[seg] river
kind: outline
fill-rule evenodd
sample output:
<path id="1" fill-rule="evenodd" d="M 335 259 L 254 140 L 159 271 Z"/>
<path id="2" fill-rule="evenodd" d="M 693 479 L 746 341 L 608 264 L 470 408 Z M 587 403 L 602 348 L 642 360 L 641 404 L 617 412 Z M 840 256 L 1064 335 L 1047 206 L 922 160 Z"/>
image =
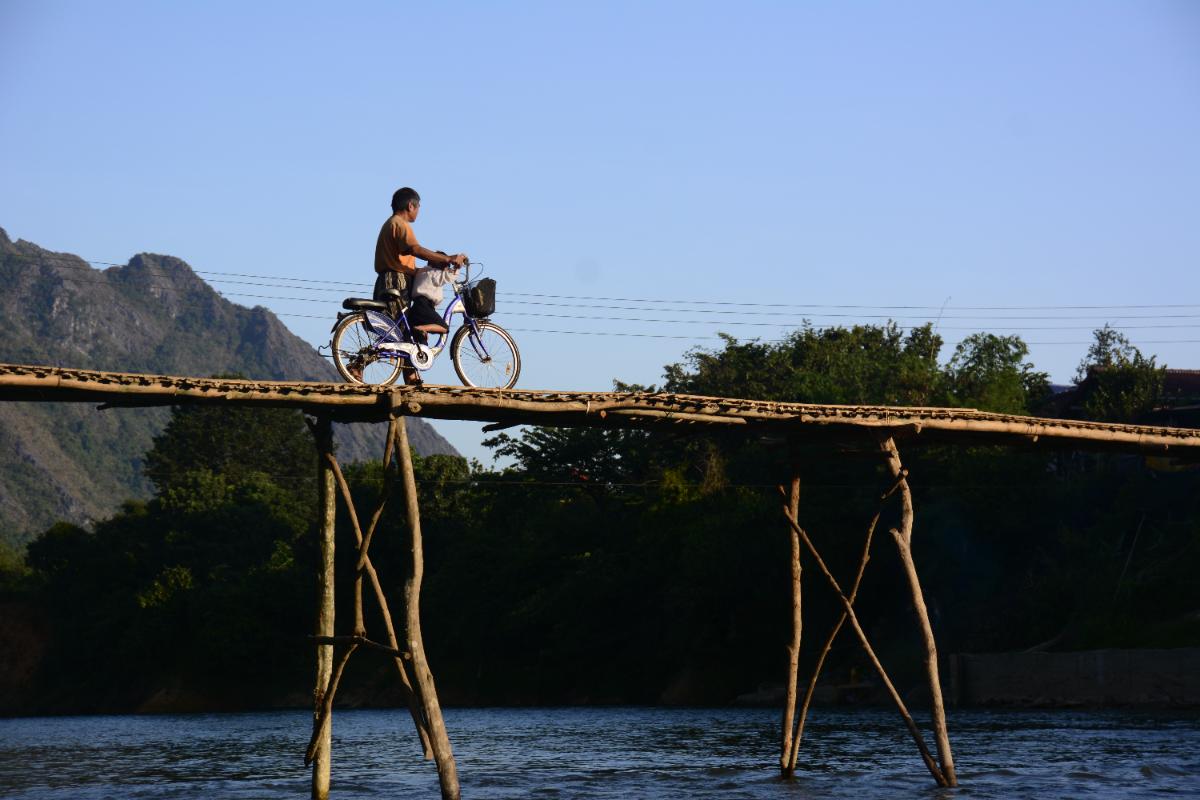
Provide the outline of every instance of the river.
<path id="1" fill-rule="evenodd" d="M 721 798 L 847 798 L 1012 799 L 1200 796 L 1200 713 L 951 710 L 950 731 L 960 782 L 959 790 L 937 790 L 896 713 L 883 709 L 815 709 L 806 731 L 799 774 L 789 782 L 777 778 L 779 713 L 760 709 L 555 708 L 551 709 L 446 709 L 446 719 L 457 758 L 464 798 Z M 35 800 L 98 800 L 102 798 L 304 798 L 308 793 L 309 773 L 301 764 L 311 717 L 302 710 L 235 714 L 64 717 L 0 719 L 0 796 Z M 407 711 L 377 710 L 334 713 L 333 798 L 439 797 L 435 768 L 421 759 Z"/>

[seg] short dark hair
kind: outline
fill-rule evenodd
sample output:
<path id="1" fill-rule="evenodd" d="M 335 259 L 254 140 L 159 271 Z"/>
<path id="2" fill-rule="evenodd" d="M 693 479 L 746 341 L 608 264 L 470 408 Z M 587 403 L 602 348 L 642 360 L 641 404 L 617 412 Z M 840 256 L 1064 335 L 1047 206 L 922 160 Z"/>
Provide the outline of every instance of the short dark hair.
<path id="1" fill-rule="evenodd" d="M 397 190 L 393 195 L 391 202 L 391 207 L 394 213 L 399 213 L 407 209 L 412 202 L 420 203 L 420 195 L 413 189 L 408 187 L 404 187 Z"/>

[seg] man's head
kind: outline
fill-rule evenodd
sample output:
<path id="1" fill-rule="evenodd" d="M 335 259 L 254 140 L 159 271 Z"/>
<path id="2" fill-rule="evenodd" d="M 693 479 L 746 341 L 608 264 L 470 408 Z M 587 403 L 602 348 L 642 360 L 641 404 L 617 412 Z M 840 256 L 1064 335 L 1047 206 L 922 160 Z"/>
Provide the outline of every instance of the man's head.
<path id="1" fill-rule="evenodd" d="M 396 191 L 393 195 L 391 205 L 393 213 L 400 214 L 411 212 L 411 219 L 415 221 L 420 203 L 420 196 L 413 188 L 405 187 Z"/>

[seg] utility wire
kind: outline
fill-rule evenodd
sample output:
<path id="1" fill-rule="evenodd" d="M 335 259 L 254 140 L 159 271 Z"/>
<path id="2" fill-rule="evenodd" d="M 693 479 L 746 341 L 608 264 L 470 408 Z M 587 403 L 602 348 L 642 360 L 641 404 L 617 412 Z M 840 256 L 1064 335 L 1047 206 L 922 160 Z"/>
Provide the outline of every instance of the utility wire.
<path id="1" fill-rule="evenodd" d="M 670 325 L 697 325 L 735 327 L 797 328 L 796 322 L 760 322 L 740 320 L 652 319 L 595 315 L 548 314 L 536 312 L 508 311 L 504 316 Z M 1035 331 L 1095 330 L 1096 324 L 1076 326 L 1036 326 L 998 327 L 989 324 L 976 326 L 943 326 L 941 331 L 977 331 L 1021 333 Z M 715 340 L 720 337 L 655 334 L 620 331 L 594 332 L 552 331 L 557 334 L 597 335 L 669 339 Z M 327 300 L 218 291 L 214 289 L 215 293 L 224 298 L 234 297 L 281 301 L 294 301 L 329 304 Z M 1155 329 L 1187 329 L 1200 328 L 1200 324 L 1187 324 L 1171 323 L 1158 325 L 1109 325 L 1112 329 L 1121 331 Z M 57 276 L 62 280 L 77 283 L 99 285 L 117 288 L 111 281 L 69 276 Z M 284 317 L 331 320 L 332 316 L 309 315 L 284 312 L 267 309 L 277 316 Z M 174 293 L 186 292 L 185 288 L 169 286 L 151 286 L 155 290 Z M 1142 344 L 1163 344 L 1194 343 L 1195 339 L 1179 340 L 1159 340 Z M 1050 343 L 1026 342 L 1026 344 L 1074 344 L 1087 345 L 1091 342 L 1058 342 Z M 913 331 L 913 325 L 896 325 L 900 331 Z M 1194 318 L 1189 315 L 1180 315 L 1184 318 Z M 525 329 L 529 332 L 539 332 L 533 329 Z"/>
<path id="2" fill-rule="evenodd" d="M 633 317 L 615 317 L 603 314 L 556 314 L 521 311 L 504 312 L 509 317 L 530 317 L 550 319 L 575 319 L 621 323 L 636 323 L 662 325 L 730 325 L 764 327 L 797 327 L 797 320 L 793 319 L 779 323 L 765 323 L 735 319 L 710 320 L 706 319 L 668 319 Z M 222 297 L 243 297 L 247 299 L 298 302 L 313 302 L 331 305 L 328 300 L 282 295 L 270 295 L 247 293 L 243 291 L 217 291 Z M 1087 325 L 1003 326 L 986 325 L 990 331 L 1094 330 L 1095 323 Z M 1116 330 L 1173 329 L 1187 329 L 1200 326 L 1196 324 L 1171 323 L 1159 325 L 1109 325 Z M 1124 319 L 1200 319 L 1200 314 L 1164 314 L 1160 315 L 1131 315 L 1127 317 L 1111 317 L 1108 321 Z M 897 321 L 920 318 L 904 317 L 896 318 L 889 315 L 819 314 L 823 317 L 830 317 Z M 1086 320 L 1088 317 L 998 317 L 994 318 L 948 317 L 946 319 L 1043 320 Z M 90 278 L 58 276 L 64 281 L 102 285 L 116 288 L 112 282 Z M 972 326 L 946 326 L 941 330 L 954 331 L 977 331 L 985 325 Z M 646 309 L 650 311 L 684 314 L 697 313 L 689 309 Z M 154 289 L 176 293 L 185 289 L 162 286 Z M 901 330 L 912 330 L 912 325 L 899 325 Z M 766 313 L 774 317 L 786 314 Z M 289 314 L 299 318 L 301 314 Z"/>
<path id="3" fill-rule="evenodd" d="M 945 327 L 949 331 L 976 331 L 986 327 L 991 332 L 1016 332 L 1062 330 L 1093 330 L 1100 317 L 1070 315 L 988 316 L 945 315 L 946 319 L 982 321 L 978 327 Z M 512 310 L 504 315 L 609 322 L 674 325 L 705 325 L 796 328 L 796 319 L 776 323 L 745 320 L 668 319 L 579 314 L 554 314 Z M 786 311 L 734 311 L 718 309 L 601 306 L 535 301 L 522 302 L 520 306 L 575 308 L 695 315 L 699 314 L 768 317 L 794 317 Z M 305 291 L 336 292 L 352 288 L 366 290 L 366 285 L 328 281 L 193 269 L 196 273 L 340 287 L 336 289 L 298 286 L 275 282 L 264 283 L 216 278 L 211 282 Z M 941 310 L 933 306 L 879 306 L 836 304 L 789 304 L 699 301 L 689 301 L 697 305 L 730 306 L 741 308 L 848 309 Z M 1200 303 L 1120 306 L 1033 306 L 955 307 L 955 310 L 1146 309 L 1197 309 Z M 1115 321 L 1151 319 L 1200 319 L 1200 314 L 1110 315 L 1104 322 L 1117 330 L 1198 328 L 1197 324 L 1111 325 Z M 683 340 L 714 340 L 719 337 L 707 336 L 643 333 L 628 331 L 549 331 L 537 329 L 512 329 L 519 332 L 576 335 L 594 335 Z M 18 258 L 31 261 L 60 261 L 58 268 L 94 272 L 86 263 L 125 266 L 111 262 L 90 261 L 80 265 L 78 257 L 50 254 L 40 255 L 6 254 L 6 258 Z M 664 303 L 680 306 L 684 301 L 541 294 L 510 292 L 506 296 L 640 303 Z M 213 290 L 221 296 L 274 301 L 331 304 L 327 299 Z M 990 322 L 1015 321 L 1090 320 L 1096 321 L 1084 326 L 1040 326 L 996 327 Z M 870 319 L 900 322 L 922 317 L 857 314 L 811 313 L 812 317 L 844 319 Z M 80 283 L 114 286 L 112 281 L 57 275 L 60 279 Z M 279 316 L 312 319 L 328 319 L 332 317 L 272 311 Z M 1197 343 L 1195 339 L 1143 341 L 1143 344 Z M 176 279 L 180 273 L 146 269 L 147 274 Z M 1026 342 L 1030 344 L 1086 345 L 1090 342 Z M 158 291 L 179 292 L 184 290 L 171 286 L 154 286 Z M 912 326 L 897 325 L 900 330 L 911 330 Z"/>
<path id="4" fill-rule="evenodd" d="M 537 300 L 522 302 L 522 306 L 566 308 L 583 308 L 619 311 L 729 315 L 787 317 L 795 318 L 795 313 L 788 311 L 746 311 L 688 307 L 683 301 L 638 300 L 627 299 L 622 302 L 666 304 L 677 307 L 649 308 L 642 306 L 612 306 L 589 303 L 562 303 Z M 690 301 L 695 305 L 729 305 L 749 308 L 766 307 L 799 309 L 840 308 L 915 310 L 921 309 L 943 311 L 945 307 L 899 306 L 794 305 L 762 303 L 728 303 L 721 301 Z M 942 314 L 939 319 L 974 319 L 1026 321 L 1049 320 L 1096 320 L 1096 315 L 1063 315 L 993 316 Z M 210 282 L 222 284 L 342 294 L 343 289 L 313 288 L 273 282 L 246 281 L 218 278 Z M 1113 320 L 1138 319 L 1200 319 L 1199 314 L 1122 314 L 1108 317 Z M 832 313 L 813 313 L 808 316 L 827 318 L 880 319 L 897 319 L 896 315 Z M 325 299 L 241 293 L 231 295 L 251 298 L 326 303 L 331 301 Z M 1196 309 L 1199 305 L 1165 305 L 1161 306 L 1097 306 L 1093 308 L 1116 310 L 1128 308 Z M 1059 307 L 998 307 L 979 310 L 1027 310 L 1060 308 Z M 371 291 L 366 284 L 336 284 L 348 290 Z M 524 293 L 508 292 L 507 297 L 554 297 L 550 295 L 529 295 Z M 76 265 L 63 267 L 92 271 L 90 267 Z M 925 318 L 905 314 L 898 319 Z M 149 273 L 165 277 L 175 277 L 170 273 Z M 591 299 L 610 300 L 606 298 L 577 297 L 582 300 Z M 952 307 L 956 310 L 972 310 L 972 307 Z M 303 279 L 280 278 L 290 282 Z M 1081 309 L 1086 307 L 1079 306 L 1062 308 Z M 264 277 L 245 275 L 241 277 Z"/>

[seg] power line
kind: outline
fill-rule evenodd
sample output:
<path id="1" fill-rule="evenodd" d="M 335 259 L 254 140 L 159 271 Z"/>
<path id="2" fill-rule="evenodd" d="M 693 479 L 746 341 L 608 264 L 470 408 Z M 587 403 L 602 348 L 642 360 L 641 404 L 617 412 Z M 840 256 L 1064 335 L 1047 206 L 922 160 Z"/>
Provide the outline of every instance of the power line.
<path id="1" fill-rule="evenodd" d="M 547 314 L 535 312 L 509 311 L 506 316 L 650 324 L 793 328 L 797 327 L 794 322 L 757 322 L 737 320 L 652 319 L 590 315 Z M 647 338 L 705 340 L 719 337 L 637 333 L 620 331 L 592 332 L 553 331 L 552 333 L 584 333 L 588 335 L 599 335 Z M 1094 330 L 1095 325 L 1079 326 L 1038 326 L 998 327 L 987 325 L 987 332 L 1003 332 L 1018 333 L 1036 331 Z M 1159 325 L 1110 325 L 1112 329 L 1120 331 L 1155 329 L 1185 329 L 1200 328 L 1200 324 L 1182 324 L 1172 323 Z M 273 300 L 329 303 L 324 300 L 241 293 L 227 293 L 214 290 L 219 296 Z M 114 287 L 110 281 L 73 277 L 59 276 L 61 280 Z M 332 316 L 305 315 L 269 310 L 277 316 L 330 320 Z M 981 331 L 984 326 L 942 326 L 941 331 Z M 180 288 L 168 286 L 153 286 L 156 290 L 175 293 L 186 291 Z M 1151 343 L 1162 344 L 1192 343 L 1196 340 L 1161 340 Z M 1087 345 L 1091 342 L 1062 342 L 1048 343 L 1029 342 L 1025 344 L 1074 344 Z M 913 326 L 897 325 L 898 330 L 911 331 Z"/>
<path id="2" fill-rule="evenodd" d="M 582 308 L 638 312 L 647 310 L 662 313 L 794 317 L 794 312 L 776 311 L 746 311 L 688 307 L 677 301 L 642 300 L 625 302 L 664 303 L 677 307 L 649 308 L 642 306 L 606 306 L 591 304 L 547 302 L 536 300 L 522 303 L 522 306 L 566 308 Z M 344 287 L 337 289 L 296 286 L 286 283 L 247 281 L 217 278 L 212 283 L 328 293 L 340 293 L 347 289 L 370 291 L 366 284 L 344 284 L 334 282 L 287 278 L 276 279 L 291 282 L 322 283 Z M 904 310 L 941 308 L 914 306 L 858 306 L 798 305 L 751 303 L 728 303 L 721 301 L 694 301 L 696 305 L 727 305 L 745 307 L 773 307 L 799 309 L 836 308 L 887 309 Z M 945 319 L 971 319 L 1005 321 L 1085 320 L 1097 319 L 1096 315 L 1074 315 L 990 316 L 950 314 L 941 316 Z M 924 316 L 833 313 L 811 313 L 811 317 L 858 319 L 924 319 Z M 1111 320 L 1146 319 L 1200 319 L 1200 314 L 1121 314 L 1107 317 Z M 226 293 L 230 296 L 302 302 L 331 302 L 324 299 L 243 293 Z M 1171 305 L 1163 306 L 1094 307 L 1115 310 L 1123 308 L 1143 309 L 1148 308 L 1200 308 L 1200 306 Z M 241 277 L 266 277 L 231 273 L 194 271 L 198 274 L 232 274 Z M 512 297 L 537 296 L 514 292 L 507 295 Z M 1008 307 L 1008 310 L 1034 309 L 1039 307 Z M 164 277 L 174 277 L 169 273 L 150 273 Z M 959 310 L 971 310 L 972 307 L 955 307 Z M 74 266 L 65 268 L 90 269 L 86 267 Z"/>
<path id="3" fill-rule="evenodd" d="M 797 321 L 761 322 L 741 320 L 670 319 L 578 314 L 553 314 L 513 310 L 504 313 L 510 316 L 644 324 L 795 328 Z M 660 308 L 592 306 L 531 301 L 521 306 L 579 307 L 606 310 L 645 311 L 673 314 L 709 314 L 769 317 L 791 316 L 787 312 L 736 311 L 690 308 Z M 690 301 L 697 305 L 730 306 L 745 308 L 840 308 L 914 310 L 918 309 L 935 310 L 934 306 L 880 306 L 837 304 L 742 303 L 730 301 Z M 512 329 L 516 332 L 705 341 L 720 338 L 709 335 L 658 334 L 627 331 L 584 331 L 529 329 Z M 1116 309 L 1199 309 L 1197 304 L 1160 304 L 1154 305 L 1103 306 L 961 306 L 957 310 Z M 366 285 L 330 281 L 257 275 L 210 270 L 192 270 L 196 274 L 275 280 L 366 290 Z M 989 332 L 1021 332 L 1065 330 L 1092 330 L 1097 326 L 1030 326 L 998 327 L 982 324 L 978 326 L 944 327 L 948 331 L 978 331 L 986 327 Z M 511 292 L 508 296 L 643 303 L 666 303 L 680 305 L 682 301 L 669 301 L 640 298 L 616 298 Z M 946 319 L 1003 321 L 1088 320 L 1087 316 L 1043 315 L 1007 317 L 949 315 Z M 213 290 L 220 296 L 283 302 L 332 303 L 326 299 Z M 212 282 L 306 291 L 335 292 L 339 289 L 294 286 L 284 283 L 258 283 L 217 277 Z M 1164 319 L 1200 319 L 1200 314 L 1167 314 L 1145 315 L 1128 314 L 1111 316 L 1105 324 L 1118 320 Z M 825 318 L 886 320 L 896 322 L 915 318 L 908 316 L 833 314 L 819 313 L 811 316 Z M 1169 323 L 1153 325 L 1109 325 L 1116 330 L 1185 329 L 1200 327 L 1194 324 Z M 76 257 L 52 254 L 34 256 L 23 254 L 6 254 L 6 258 L 18 258 L 34 261 L 85 261 Z M 61 280 L 120 288 L 111 281 L 58 275 Z M 333 317 L 273 311 L 277 316 L 329 320 Z M 1148 340 L 1142 344 L 1172 344 L 1197 343 L 1194 339 Z M 57 268 L 93 271 L 91 267 L 76 263 L 60 263 Z M 179 273 L 146 269 L 147 274 L 167 278 L 179 278 Z M 1091 342 L 1026 342 L 1031 345 L 1087 345 Z M 184 290 L 173 286 L 151 286 L 158 291 L 179 292 Z M 84 263 L 126 266 L 110 262 L 90 261 Z M 896 325 L 901 330 L 912 330 L 912 326 Z"/>
<path id="4" fill-rule="evenodd" d="M 709 341 L 721 341 L 721 336 L 692 336 L 631 333 L 610 331 L 589 331 L 508 328 L 511 333 L 532 333 L 556 335 L 607 336 L 618 336 L 698 340 Z M 1066 345 L 1085 346 L 1095 343 L 1091 341 L 1032 341 L 1024 343 L 1030 345 Z M 1200 343 L 1200 339 L 1142 340 L 1141 344 L 1165 344 Z M 766 339 L 761 342 L 771 344 L 783 344 L 787 339 Z"/>
<path id="5" fill-rule="evenodd" d="M 578 314 L 551 314 L 538 312 L 508 311 L 507 316 L 647 324 L 795 328 L 797 322 L 762 322 L 739 320 L 673 319 L 626 317 Z M 329 304 L 329 301 L 321 299 L 235 292 L 221 292 L 214 290 L 222 297 L 248 298 L 252 299 Z M 985 327 L 991 332 L 1014 332 L 1065 330 L 1094 330 L 1095 325 L 1071 326 L 994 326 L 989 324 Z M 1200 328 L 1200 324 L 1169 323 L 1165 324 L 1110 325 L 1114 330 L 1173 329 Z M 62 280 L 79 283 L 113 286 L 110 281 L 64 276 L 58 276 Z M 940 330 L 953 331 L 979 331 L 984 325 L 974 326 L 943 326 Z M 153 286 L 158 290 L 178 293 L 185 290 L 176 287 L 166 286 Z M 1200 319 L 1200 315 L 1174 315 L 1160 318 Z M 900 330 L 912 330 L 912 325 L 897 325 Z M 1046 317 L 1041 319 L 1077 319 L 1072 317 Z M 896 321 L 893 317 L 868 317 Z M 668 311 L 668 313 L 689 313 L 682 311 Z M 1138 319 L 1151 319 L 1159 317 L 1138 317 Z M 954 317 L 958 319 L 970 319 L 970 317 Z"/>
<path id="6" fill-rule="evenodd" d="M 609 302 L 679 303 L 685 302 L 698 305 L 724 305 L 746 307 L 804 308 L 856 309 L 875 310 L 883 309 L 939 311 L 943 306 L 895 305 L 753 303 L 747 302 L 690 300 L 686 301 L 674 300 L 541 294 L 509 292 L 514 296 L 556 299 L 595 300 Z M 1200 304 L 1153 304 L 1131 305 L 1039 305 L 1017 306 L 945 306 L 959 310 L 994 311 L 1053 310 L 1086 310 L 1176 308 L 1183 309 L 1200 308 Z"/>
<path id="7" fill-rule="evenodd" d="M 779 327 L 792 328 L 797 327 L 795 322 L 753 322 L 734 320 L 706 320 L 654 319 L 585 315 L 548 314 L 536 312 L 506 311 L 504 316 L 516 316 L 546 318 L 662 324 L 715 325 L 729 325 L 763 327 Z M 1094 326 L 1022 326 L 1020 327 L 990 327 L 989 330 L 1014 331 L 1045 330 L 1092 330 Z M 1110 326 L 1117 330 L 1145 329 L 1150 328 L 1200 328 L 1200 324 L 1182 324 L 1172 323 L 1161 325 L 1144 325 Z M 979 330 L 975 325 L 970 327 L 943 327 L 942 330 Z M 912 326 L 897 326 L 903 330 L 911 330 Z"/>

